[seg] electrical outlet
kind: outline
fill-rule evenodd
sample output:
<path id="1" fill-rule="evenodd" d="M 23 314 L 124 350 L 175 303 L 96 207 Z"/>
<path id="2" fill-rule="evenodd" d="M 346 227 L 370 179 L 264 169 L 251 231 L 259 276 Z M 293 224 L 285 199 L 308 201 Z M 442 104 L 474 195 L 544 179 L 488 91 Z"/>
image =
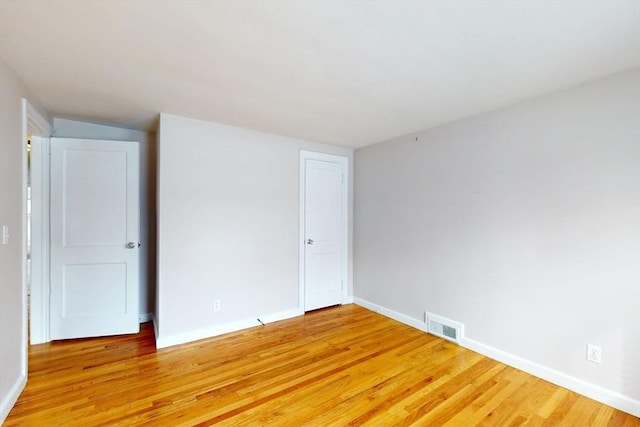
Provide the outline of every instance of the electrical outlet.
<path id="1" fill-rule="evenodd" d="M 602 353 L 602 349 L 599 347 L 588 343 L 587 348 L 587 360 L 594 363 L 601 364 Z"/>
<path id="2" fill-rule="evenodd" d="M 221 307 L 221 301 L 216 299 L 216 300 L 213 301 L 213 311 L 220 311 Z"/>

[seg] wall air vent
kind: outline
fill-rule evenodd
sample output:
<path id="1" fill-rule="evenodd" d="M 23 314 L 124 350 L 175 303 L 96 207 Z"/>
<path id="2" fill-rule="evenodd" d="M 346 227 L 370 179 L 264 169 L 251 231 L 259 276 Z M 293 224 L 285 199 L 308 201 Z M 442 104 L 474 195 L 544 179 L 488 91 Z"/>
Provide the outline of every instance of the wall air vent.
<path id="1" fill-rule="evenodd" d="M 427 326 L 427 332 L 458 344 L 463 333 L 463 324 L 451 320 L 425 311 L 425 319 Z"/>

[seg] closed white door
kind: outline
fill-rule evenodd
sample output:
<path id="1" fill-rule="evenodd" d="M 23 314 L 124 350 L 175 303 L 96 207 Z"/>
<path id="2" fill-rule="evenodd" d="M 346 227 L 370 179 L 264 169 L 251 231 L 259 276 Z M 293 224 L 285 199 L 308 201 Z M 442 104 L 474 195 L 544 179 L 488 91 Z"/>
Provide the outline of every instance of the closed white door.
<path id="1" fill-rule="evenodd" d="M 52 339 L 63 339 L 135 333 L 139 331 L 138 313 L 139 235 L 139 143 L 131 142 L 51 138 L 51 149 L 50 276 L 50 330 Z"/>
<path id="2" fill-rule="evenodd" d="M 304 310 L 307 311 L 343 303 L 343 289 L 346 279 L 346 186 L 345 182 L 346 166 L 346 158 L 316 154 L 301 158 L 304 177 L 303 205 L 304 213 L 304 238 L 302 243 L 304 248 L 303 278 L 304 284 Z"/>

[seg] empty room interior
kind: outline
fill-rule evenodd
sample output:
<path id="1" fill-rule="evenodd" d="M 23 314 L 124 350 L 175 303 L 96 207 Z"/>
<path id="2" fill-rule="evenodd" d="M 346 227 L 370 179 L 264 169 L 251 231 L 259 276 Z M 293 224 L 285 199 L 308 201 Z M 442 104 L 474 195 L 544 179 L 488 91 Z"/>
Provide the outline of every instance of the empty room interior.
<path id="1" fill-rule="evenodd" d="M 640 426 L 640 1 L 266 1 L 0 0 L 0 424 L 11 426 L 215 425 Z"/>

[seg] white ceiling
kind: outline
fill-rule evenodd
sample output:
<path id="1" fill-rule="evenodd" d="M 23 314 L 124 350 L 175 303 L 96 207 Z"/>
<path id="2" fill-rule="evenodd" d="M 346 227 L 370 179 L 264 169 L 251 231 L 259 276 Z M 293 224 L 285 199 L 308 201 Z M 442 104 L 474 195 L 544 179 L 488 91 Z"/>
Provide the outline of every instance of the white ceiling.
<path id="1" fill-rule="evenodd" d="M 484 112 L 623 70 L 640 66 L 640 1 L 312 1 L 46 1 L 0 0 L 0 54 L 17 72 L 50 114 L 143 129 L 153 129 L 159 111 L 342 146 L 358 147 Z"/>

